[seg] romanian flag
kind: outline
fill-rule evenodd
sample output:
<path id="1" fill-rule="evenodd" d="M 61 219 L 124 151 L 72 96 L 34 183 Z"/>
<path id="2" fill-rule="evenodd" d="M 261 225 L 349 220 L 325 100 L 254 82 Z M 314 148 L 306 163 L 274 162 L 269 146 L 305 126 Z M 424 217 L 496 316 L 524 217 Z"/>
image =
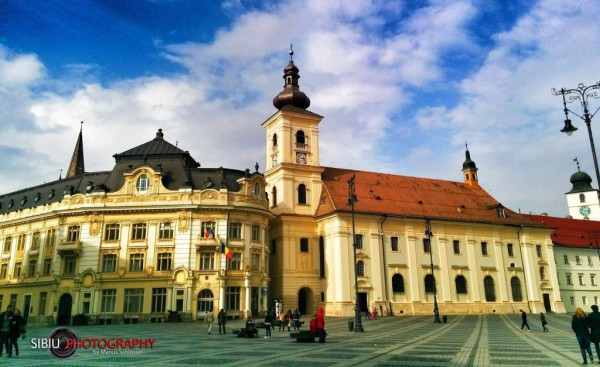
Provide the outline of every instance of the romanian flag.
<path id="1" fill-rule="evenodd" d="M 221 242 L 221 249 L 223 254 L 225 254 L 226 258 L 229 259 L 232 257 L 232 253 L 229 249 L 224 242 Z"/>

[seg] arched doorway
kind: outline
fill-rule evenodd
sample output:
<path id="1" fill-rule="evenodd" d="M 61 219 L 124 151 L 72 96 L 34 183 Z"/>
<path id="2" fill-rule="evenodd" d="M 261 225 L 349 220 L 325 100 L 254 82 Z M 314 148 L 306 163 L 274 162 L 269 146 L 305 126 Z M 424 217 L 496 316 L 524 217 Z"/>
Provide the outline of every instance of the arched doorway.
<path id="1" fill-rule="evenodd" d="M 304 287 L 299 290 L 298 295 L 298 309 L 301 315 L 305 315 L 314 313 L 313 306 L 313 298 L 311 288 Z"/>
<path id="2" fill-rule="evenodd" d="M 197 310 L 197 318 L 205 315 L 206 311 L 213 310 L 213 302 L 214 298 L 213 293 L 210 289 L 203 289 L 198 293 Z"/>
<path id="3" fill-rule="evenodd" d="M 71 320 L 72 300 L 72 295 L 66 293 L 61 296 L 59 300 L 57 320 L 57 325 L 69 325 Z"/>

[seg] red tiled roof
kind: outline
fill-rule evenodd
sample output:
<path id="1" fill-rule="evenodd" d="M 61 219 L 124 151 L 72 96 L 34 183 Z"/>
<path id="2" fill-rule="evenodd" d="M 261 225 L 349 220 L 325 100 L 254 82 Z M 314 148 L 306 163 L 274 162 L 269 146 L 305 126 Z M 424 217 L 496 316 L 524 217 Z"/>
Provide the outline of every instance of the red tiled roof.
<path id="1" fill-rule="evenodd" d="M 322 177 L 324 199 L 316 214 L 318 216 L 325 215 L 335 211 L 349 211 L 348 198 L 348 180 L 355 173 L 355 192 L 358 200 L 355 204 L 355 212 L 374 214 L 450 220 L 502 224 L 522 225 L 540 227 L 540 225 L 508 209 L 505 209 L 506 218 L 498 217 L 496 209 L 501 204 L 483 189 L 472 187 L 463 183 L 433 179 L 413 177 L 325 167 Z"/>
<path id="2" fill-rule="evenodd" d="M 571 247 L 589 248 L 591 243 L 596 247 L 600 240 L 600 221 L 584 220 L 535 215 L 524 215 L 525 217 L 542 224 L 555 228 L 551 235 L 552 240 L 555 245 Z"/>

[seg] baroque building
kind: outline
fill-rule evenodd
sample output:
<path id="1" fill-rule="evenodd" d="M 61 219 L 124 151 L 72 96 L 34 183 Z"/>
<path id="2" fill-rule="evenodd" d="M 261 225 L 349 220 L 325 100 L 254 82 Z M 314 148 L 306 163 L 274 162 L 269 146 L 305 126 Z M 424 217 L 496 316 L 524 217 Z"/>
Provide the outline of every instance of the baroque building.
<path id="1" fill-rule="evenodd" d="M 21 309 L 30 322 L 68 324 L 74 315 L 82 314 L 100 323 L 151 321 L 165 321 L 171 311 L 184 319 L 195 319 L 208 309 L 225 308 L 233 314 L 264 311 L 269 280 L 267 234 L 268 223 L 271 218 L 264 189 L 266 183 L 257 166 L 255 172 L 218 168 L 204 168 L 186 152 L 167 142 L 160 128 L 154 139 L 114 156 L 116 164 L 111 171 L 85 173 L 81 130 L 66 178 L 0 196 L 0 308 L 12 304 Z"/>

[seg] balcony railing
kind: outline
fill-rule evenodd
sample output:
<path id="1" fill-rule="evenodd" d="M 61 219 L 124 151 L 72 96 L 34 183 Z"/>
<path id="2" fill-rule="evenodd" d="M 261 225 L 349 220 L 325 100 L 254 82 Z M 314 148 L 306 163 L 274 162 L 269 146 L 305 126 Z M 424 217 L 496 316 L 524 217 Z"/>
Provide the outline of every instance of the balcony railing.
<path id="1" fill-rule="evenodd" d="M 80 240 L 74 241 L 66 241 L 62 240 L 64 241 L 60 241 L 57 247 L 57 251 L 62 253 L 71 252 L 76 253 L 80 253 L 81 249 L 81 242 Z"/>

